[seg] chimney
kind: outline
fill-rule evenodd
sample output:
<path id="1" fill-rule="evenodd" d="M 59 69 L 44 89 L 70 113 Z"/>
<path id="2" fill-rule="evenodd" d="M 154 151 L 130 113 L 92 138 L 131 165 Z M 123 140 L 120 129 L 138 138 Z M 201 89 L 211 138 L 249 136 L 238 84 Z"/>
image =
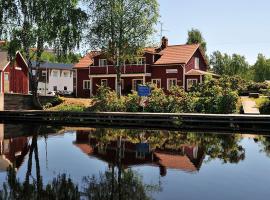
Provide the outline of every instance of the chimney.
<path id="1" fill-rule="evenodd" d="M 163 35 L 161 42 L 161 50 L 162 50 L 168 47 L 168 38 L 167 38 L 164 36 Z"/>

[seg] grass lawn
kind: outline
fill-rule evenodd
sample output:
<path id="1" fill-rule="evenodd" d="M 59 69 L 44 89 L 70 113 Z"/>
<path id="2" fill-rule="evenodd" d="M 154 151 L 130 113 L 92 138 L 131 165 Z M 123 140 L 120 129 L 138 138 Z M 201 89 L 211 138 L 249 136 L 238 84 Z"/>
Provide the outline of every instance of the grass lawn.
<path id="1" fill-rule="evenodd" d="M 52 107 L 46 110 L 53 111 L 83 111 L 87 108 L 89 108 L 92 104 L 92 103 L 91 99 L 72 98 L 66 98 L 62 97 L 60 98 L 64 101 L 62 103 L 54 107 Z"/>
<path id="2" fill-rule="evenodd" d="M 263 103 L 269 100 L 267 97 L 262 97 L 258 98 L 252 98 L 256 103 L 257 107 L 260 108 Z"/>

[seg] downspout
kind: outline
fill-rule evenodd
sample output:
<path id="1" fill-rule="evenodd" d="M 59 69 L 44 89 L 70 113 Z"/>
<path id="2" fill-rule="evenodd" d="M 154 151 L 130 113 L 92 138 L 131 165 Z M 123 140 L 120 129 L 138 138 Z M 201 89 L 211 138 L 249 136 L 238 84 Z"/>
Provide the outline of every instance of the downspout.
<path id="1" fill-rule="evenodd" d="M 186 92 L 186 86 L 185 73 L 186 73 L 185 70 L 186 64 L 182 65 L 181 65 L 183 69 L 183 87 Z"/>

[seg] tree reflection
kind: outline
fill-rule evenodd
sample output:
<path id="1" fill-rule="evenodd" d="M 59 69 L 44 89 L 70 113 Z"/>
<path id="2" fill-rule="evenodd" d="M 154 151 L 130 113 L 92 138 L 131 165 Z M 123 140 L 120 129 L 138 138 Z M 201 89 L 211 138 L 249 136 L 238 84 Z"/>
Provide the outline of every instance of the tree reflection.
<path id="1" fill-rule="evenodd" d="M 265 153 L 269 158 L 270 156 L 270 137 L 268 136 L 258 136 L 254 138 L 255 143 L 256 142 L 259 142 L 260 144 L 261 149 L 260 151 Z"/>
<path id="2" fill-rule="evenodd" d="M 3 184 L 3 188 L 0 192 L 0 199 L 9 199 L 11 200 L 16 199 L 20 200 L 39 199 L 52 199 L 75 200 L 83 198 L 83 199 L 98 200 L 100 199 L 105 200 L 133 200 L 138 199 L 145 200 L 152 199 L 150 193 L 158 190 L 160 186 L 152 185 L 143 184 L 142 178 L 138 173 L 133 171 L 130 169 L 124 169 L 121 162 L 121 138 L 119 138 L 118 153 L 119 157 L 117 157 L 116 164 L 110 166 L 108 170 L 107 170 L 98 177 L 94 176 L 90 177 L 84 177 L 82 181 L 84 186 L 82 191 L 80 191 L 78 185 L 74 183 L 72 179 L 65 174 L 59 175 L 50 183 L 43 185 L 40 167 L 38 145 L 38 136 L 37 134 L 32 137 L 28 158 L 27 169 L 24 182 L 22 182 L 16 178 L 16 169 L 10 166 L 7 175 L 7 182 Z M 35 179 L 32 172 L 33 168 L 33 158 L 35 162 Z"/>
<path id="3" fill-rule="evenodd" d="M 208 161 L 215 159 L 219 159 L 225 163 L 237 163 L 245 159 L 245 149 L 239 144 L 242 138 L 241 135 L 235 134 L 233 135 L 229 134 L 223 135 L 219 134 L 195 133 L 188 133 L 173 131 L 152 131 L 130 130 L 104 129 L 97 129 L 91 132 L 91 136 L 96 138 L 101 143 L 107 144 L 111 141 L 116 140 L 120 137 L 131 142 L 136 143 L 144 142 L 149 144 L 153 150 L 161 150 L 168 149 L 176 151 L 181 149 L 185 145 L 198 146 L 208 157 Z"/>

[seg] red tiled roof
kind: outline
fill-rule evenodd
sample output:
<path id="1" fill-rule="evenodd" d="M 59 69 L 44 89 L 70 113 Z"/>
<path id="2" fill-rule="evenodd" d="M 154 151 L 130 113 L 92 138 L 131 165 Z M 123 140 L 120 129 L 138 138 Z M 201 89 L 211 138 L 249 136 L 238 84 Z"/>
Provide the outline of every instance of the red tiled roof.
<path id="1" fill-rule="evenodd" d="M 175 155 L 166 154 L 162 153 L 155 153 L 155 154 L 159 160 L 159 164 L 165 167 L 172 169 L 177 169 L 189 172 L 193 172 L 197 171 L 197 169 L 187 156 Z"/>
<path id="2" fill-rule="evenodd" d="M 86 68 L 93 64 L 93 58 L 101 53 L 97 51 L 92 51 L 88 53 L 78 62 L 78 63 L 74 65 L 74 68 Z"/>
<path id="3" fill-rule="evenodd" d="M 188 62 L 196 51 L 201 46 L 198 44 L 194 44 L 192 45 L 179 45 L 169 46 L 160 52 L 161 56 L 162 55 L 160 59 L 155 62 L 155 65 L 174 64 L 187 64 Z"/>

